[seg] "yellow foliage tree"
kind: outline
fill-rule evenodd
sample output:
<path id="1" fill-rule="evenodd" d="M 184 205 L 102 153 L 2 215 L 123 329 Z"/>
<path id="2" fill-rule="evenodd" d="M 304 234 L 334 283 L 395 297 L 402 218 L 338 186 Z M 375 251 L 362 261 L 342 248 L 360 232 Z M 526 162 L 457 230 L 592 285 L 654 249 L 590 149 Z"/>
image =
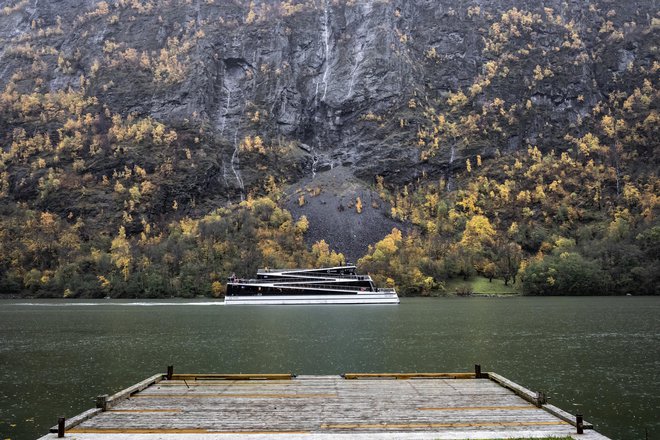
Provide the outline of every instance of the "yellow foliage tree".
<path id="1" fill-rule="evenodd" d="M 329 267 L 338 266 L 344 264 L 345 260 L 343 254 L 330 251 L 329 246 L 324 240 L 320 240 L 312 245 L 312 254 L 316 261 L 313 262 L 315 267 Z"/>
<path id="2" fill-rule="evenodd" d="M 481 248 L 483 245 L 491 243 L 496 233 L 488 218 L 483 215 L 474 215 L 467 223 L 460 243 L 464 246 L 471 248 Z"/>
<path id="3" fill-rule="evenodd" d="M 111 242 L 111 260 L 119 270 L 120 270 L 126 282 L 129 278 L 132 261 L 131 246 L 126 236 L 125 227 L 120 226 L 118 234 Z"/>

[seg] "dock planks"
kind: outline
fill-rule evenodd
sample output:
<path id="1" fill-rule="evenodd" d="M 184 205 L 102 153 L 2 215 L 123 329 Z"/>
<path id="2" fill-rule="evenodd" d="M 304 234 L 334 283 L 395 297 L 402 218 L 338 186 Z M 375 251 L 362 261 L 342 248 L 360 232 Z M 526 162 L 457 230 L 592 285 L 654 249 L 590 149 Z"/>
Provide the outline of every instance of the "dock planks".
<path id="1" fill-rule="evenodd" d="M 159 438 L 223 439 L 244 438 L 299 438 L 320 439 L 343 438 L 465 438 L 496 438 L 554 436 L 574 436 L 581 439 L 607 439 L 591 429 L 577 436 L 573 416 L 535 400 L 534 393 L 494 373 L 485 373 L 478 379 L 471 373 L 391 374 L 349 374 L 341 376 L 241 375 L 172 375 L 169 381 L 165 375 L 154 376 L 103 401 L 105 408 L 85 412 L 85 417 L 75 418 L 66 424 L 66 437 L 82 440 L 104 440 L 114 438 L 148 440 Z M 57 438 L 57 429 L 53 431 L 41 440 Z"/>

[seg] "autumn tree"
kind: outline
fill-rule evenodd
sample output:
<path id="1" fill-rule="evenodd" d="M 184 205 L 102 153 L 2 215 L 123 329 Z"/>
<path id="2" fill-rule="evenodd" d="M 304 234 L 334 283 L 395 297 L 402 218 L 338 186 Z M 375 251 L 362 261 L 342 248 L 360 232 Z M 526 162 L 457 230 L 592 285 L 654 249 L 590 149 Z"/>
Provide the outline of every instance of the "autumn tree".
<path id="1" fill-rule="evenodd" d="M 133 260 L 130 243 L 127 238 L 125 228 L 121 226 L 116 237 L 112 240 L 111 247 L 111 255 L 112 261 L 120 271 L 125 281 L 128 281 L 131 269 L 132 260 Z"/>

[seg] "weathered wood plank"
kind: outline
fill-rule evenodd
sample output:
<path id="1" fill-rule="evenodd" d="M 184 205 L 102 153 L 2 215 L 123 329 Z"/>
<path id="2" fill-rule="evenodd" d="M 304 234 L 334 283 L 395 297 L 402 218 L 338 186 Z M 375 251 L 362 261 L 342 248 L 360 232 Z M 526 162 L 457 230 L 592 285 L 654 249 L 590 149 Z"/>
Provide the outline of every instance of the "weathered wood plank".
<path id="1" fill-rule="evenodd" d="M 512 391 L 524 399 L 531 403 L 535 405 L 540 406 L 536 393 L 531 391 L 524 387 L 500 375 L 495 373 L 490 372 L 485 374 L 489 377 L 488 378 L 496 382 L 506 388 Z"/>
<path id="2" fill-rule="evenodd" d="M 290 372 L 285 374 L 172 374 L 172 380 L 222 380 L 220 379 L 229 380 L 282 380 L 291 379 L 294 377 Z"/>
<path id="3" fill-rule="evenodd" d="M 266 393 L 253 394 L 247 393 L 232 394 L 228 393 L 215 394 L 203 393 L 191 393 L 187 394 L 161 394 L 157 395 L 157 399 L 179 398 L 177 399 L 186 398 L 214 398 L 253 399 L 280 399 L 293 398 L 297 399 L 308 398 L 336 398 L 337 394 L 321 393 L 308 393 L 304 394 L 300 393 L 294 393 L 286 394 L 282 393 L 278 394 Z M 153 398 L 153 395 L 137 395 L 133 398 Z"/>
<path id="4" fill-rule="evenodd" d="M 175 380 L 163 382 L 164 386 L 168 385 L 177 386 L 185 386 L 185 384 L 191 385 L 196 384 L 204 386 L 217 385 L 221 386 L 230 383 L 237 386 L 273 386 L 277 385 L 282 386 L 286 386 L 290 385 L 294 377 L 286 379 L 268 379 L 262 378 L 248 379 L 244 379 L 227 377 L 226 379 L 204 379 L 197 381 L 189 378 L 184 380 Z"/>
<path id="5" fill-rule="evenodd" d="M 175 429 L 167 428 L 157 429 L 159 428 L 139 429 L 134 428 L 128 429 L 109 428 L 105 429 L 83 428 L 77 428 L 69 431 L 74 434 L 212 434 L 216 433 L 229 434 L 306 434 L 310 431 L 302 431 L 298 430 L 294 431 L 277 431 L 269 430 L 251 431 L 247 430 L 225 431 L 216 431 L 200 428 Z"/>
<path id="6" fill-rule="evenodd" d="M 510 411 L 517 410 L 533 410 L 535 407 L 527 405 L 525 406 L 487 406 L 465 407 L 423 407 L 417 408 L 417 410 L 424 411 L 479 411 L 502 410 L 506 410 Z"/>
<path id="7" fill-rule="evenodd" d="M 85 421 L 86 421 L 100 413 L 101 409 L 97 408 L 93 408 L 86 411 L 70 419 L 67 419 L 64 426 L 65 430 L 69 430 Z M 49 429 L 49 432 L 54 433 L 58 433 L 58 426 L 56 425 Z"/>
<path id="8" fill-rule="evenodd" d="M 542 408 L 551 414 L 576 427 L 576 418 L 575 416 L 552 405 L 539 401 L 537 394 L 498 374 L 491 372 L 487 374 L 490 379 L 513 391 L 528 401 Z M 593 429 L 593 425 L 585 421 L 583 423 L 584 429 Z"/>
<path id="9" fill-rule="evenodd" d="M 374 378 L 381 379 L 389 378 L 394 379 L 408 379 L 431 378 L 440 378 L 463 379 L 475 379 L 475 373 L 346 373 L 342 375 L 345 379 L 370 379 Z"/>
<path id="10" fill-rule="evenodd" d="M 106 399 L 106 408 L 109 408 L 120 401 L 129 397 L 132 395 L 141 391 L 156 383 L 160 382 L 164 378 L 164 374 L 157 374 L 153 376 L 132 386 L 118 392 L 111 396 Z"/>
<path id="11" fill-rule="evenodd" d="M 549 404 L 544 404 L 542 407 L 551 414 L 565 421 L 574 426 L 576 426 L 576 419 L 575 415 L 573 415 L 553 405 Z M 593 429 L 593 424 L 583 421 L 583 429 Z"/>
<path id="12" fill-rule="evenodd" d="M 531 421 L 527 422 L 474 422 L 438 423 L 409 423 L 405 424 L 389 423 L 372 424 L 370 423 L 346 424 L 325 424 L 320 427 L 323 429 L 409 429 L 432 428 L 452 428 L 459 427 L 463 428 L 486 427 L 519 427 L 561 425 L 567 424 L 562 421 L 556 421 L 536 422 Z"/>
<path id="13" fill-rule="evenodd" d="M 226 430 L 238 426 L 251 429 L 255 426 L 263 424 L 273 428 L 284 429 L 294 429 L 299 428 L 318 429 L 322 423 L 330 424 L 418 424 L 422 425 L 435 424 L 447 424 L 451 425 L 460 424 L 503 424 L 507 425 L 556 423 L 561 425 L 569 423 L 555 418 L 529 416 L 525 417 L 514 414 L 504 417 L 495 413 L 488 417 L 478 414 L 473 414 L 469 416 L 458 414 L 442 417 L 402 417 L 395 413 L 389 413 L 386 417 L 371 413 L 361 413 L 352 417 L 326 417 L 322 418 L 310 413 L 304 413 L 296 416 L 284 411 L 279 412 L 241 415 L 231 420 L 218 420 L 219 413 L 210 414 L 194 413 L 178 413 L 173 421 L 173 415 L 157 417 L 146 417 L 140 414 L 116 414 L 116 417 L 107 417 L 94 423 L 86 423 L 80 426 L 99 428 L 142 428 L 146 429 L 163 426 L 168 426 L 174 428 L 199 428 L 219 430 Z M 305 415 L 311 416 L 306 418 L 300 417 Z M 368 420 L 364 416 L 371 416 Z M 222 413 L 222 417 L 228 417 Z"/>

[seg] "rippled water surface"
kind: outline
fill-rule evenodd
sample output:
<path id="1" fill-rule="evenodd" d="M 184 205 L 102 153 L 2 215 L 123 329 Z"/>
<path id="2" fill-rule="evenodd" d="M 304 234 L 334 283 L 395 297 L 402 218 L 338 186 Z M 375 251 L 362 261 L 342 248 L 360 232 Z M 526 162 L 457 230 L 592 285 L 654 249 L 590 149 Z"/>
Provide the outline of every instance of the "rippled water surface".
<path id="1" fill-rule="evenodd" d="M 531 389 L 548 392 L 552 403 L 570 412 L 580 412 L 603 433 L 615 439 L 633 439 L 660 438 L 660 298 L 628 297 L 546 298 L 505 298 L 407 299 L 398 306 L 224 306 L 215 302 L 23 301 L 0 301 L 0 438 L 32 439 L 46 433 L 60 415 L 70 417 L 94 406 L 94 395 L 116 392 L 174 364 L 177 372 L 291 372 L 299 374 L 336 374 L 346 372 L 417 372 L 471 371 L 477 362 L 487 371 L 495 371 Z"/>

